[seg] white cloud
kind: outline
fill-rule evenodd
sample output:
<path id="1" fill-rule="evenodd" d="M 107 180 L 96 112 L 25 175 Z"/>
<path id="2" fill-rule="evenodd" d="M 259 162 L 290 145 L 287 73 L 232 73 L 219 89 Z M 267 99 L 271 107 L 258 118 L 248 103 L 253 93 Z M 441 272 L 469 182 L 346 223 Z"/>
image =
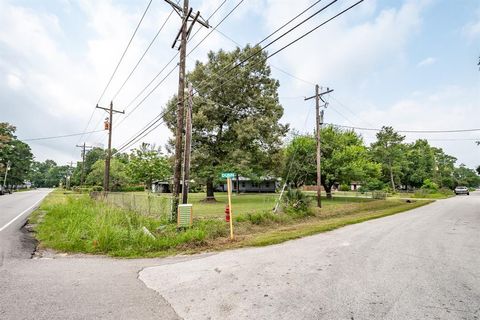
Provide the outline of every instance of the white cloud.
<path id="1" fill-rule="evenodd" d="M 468 39 L 473 40 L 474 40 L 480 37 L 480 7 L 476 12 L 474 19 L 466 24 L 463 28 L 463 33 Z"/>
<path id="2" fill-rule="evenodd" d="M 7 85 L 12 89 L 15 90 L 19 90 L 22 86 L 23 84 L 21 78 L 16 74 L 11 73 L 6 76 Z"/>
<path id="3" fill-rule="evenodd" d="M 428 57 L 418 63 L 417 66 L 418 67 L 422 67 L 429 66 L 435 63 L 436 63 L 437 59 L 433 57 Z"/>
<path id="4" fill-rule="evenodd" d="M 362 111 L 359 116 L 367 119 L 371 122 L 392 126 L 397 130 L 445 130 L 478 128 L 478 124 L 472 115 L 477 113 L 478 107 L 478 92 L 456 86 L 446 86 L 430 92 L 415 92 L 409 97 L 397 101 L 391 105 L 386 107 L 371 104 L 369 108 Z M 480 138 L 480 132 L 473 132 L 469 133 L 415 134 L 405 134 L 408 142 L 421 138 L 431 139 L 431 144 L 443 148 L 447 153 L 457 157 L 459 163 L 464 163 L 472 167 L 478 164 L 478 153 L 465 151 L 474 148 L 474 141 L 439 141 L 443 139 L 475 139 Z M 365 133 L 366 143 L 374 142 L 375 138 L 373 133 Z"/>

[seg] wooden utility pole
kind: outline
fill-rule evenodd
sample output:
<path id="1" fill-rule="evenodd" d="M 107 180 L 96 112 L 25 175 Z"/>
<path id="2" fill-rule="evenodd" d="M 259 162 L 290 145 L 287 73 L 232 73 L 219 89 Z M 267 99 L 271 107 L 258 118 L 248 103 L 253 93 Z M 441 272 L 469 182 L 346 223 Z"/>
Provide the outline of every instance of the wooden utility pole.
<path id="1" fill-rule="evenodd" d="M 83 145 L 76 145 L 76 147 L 78 147 L 82 149 L 81 155 L 82 157 L 82 165 L 81 180 L 80 184 L 82 185 L 84 184 L 85 176 L 85 164 L 86 150 L 89 149 L 93 148 L 93 146 L 87 146 L 85 142 L 84 141 Z"/>
<path id="2" fill-rule="evenodd" d="M 104 108 L 97 105 L 96 108 L 102 109 L 108 112 L 109 116 L 106 120 L 105 125 L 106 123 L 106 128 L 109 132 L 108 137 L 108 147 L 107 154 L 105 160 L 104 181 L 103 186 L 104 192 L 108 192 L 109 190 L 110 167 L 111 153 L 112 132 L 113 122 L 113 114 L 115 113 L 119 113 L 124 114 L 124 111 L 120 111 L 116 110 L 113 109 L 113 101 L 112 101 L 109 108 Z"/>
<path id="3" fill-rule="evenodd" d="M 190 175 L 190 163 L 191 149 L 192 127 L 192 120 L 193 98 L 193 88 L 191 83 L 189 83 L 188 88 L 189 97 L 188 98 L 188 104 L 186 112 L 185 135 L 184 160 L 183 176 L 182 199 L 182 204 L 187 204 L 188 202 L 189 183 Z"/>
<path id="4" fill-rule="evenodd" d="M 334 91 L 328 88 L 325 92 L 321 92 L 318 83 L 315 87 L 315 95 L 304 99 L 305 101 L 310 99 L 315 98 L 316 104 L 316 148 L 317 178 L 317 206 L 321 209 L 321 127 L 323 123 L 323 110 L 320 110 L 320 100 L 324 101 L 324 107 L 327 107 L 327 103 L 322 99 L 322 95 L 329 93 Z"/>
<path id="5" fill-rule="evenodd" d="M 204 21 L 200 16 L 200 12 L 197 12 L 194 17 L 192 14 L 193 9 L 189 7 L 189 0 L 183 0 L 183 8 L 169 0 L 165 0 L 175 10 L 182 20 L 182 25 L 173 43 L 172 48 L 175 47 L 180 37 L 180 44 L 178 49 L 180 50 L 179 73 L 179 79 L 177 109 L 176 115 L 177 119 L 177 124 L 175 137 L 174 174 L 172 201 L 172 220 L 176 220 L 177 211 L 179 200 L 180 183 L 182 170 L 182 147 L 184 123 L 184 102 L 185 80 L 185 72 L 186 50 L 188 37 L 195 23 L 197 22 L 209 29 L 208 22 Z M 191 22 L 189 27 L 189 22 Z"/>
<path id="6" fill-rule="evenodd" d="M 70 161 L 68 164 L 68 168 L 66 178 L 66 188 L 67 190 L 70 189 L 71 181 L 72 171 L 73 165 L 73 161 Z"/>

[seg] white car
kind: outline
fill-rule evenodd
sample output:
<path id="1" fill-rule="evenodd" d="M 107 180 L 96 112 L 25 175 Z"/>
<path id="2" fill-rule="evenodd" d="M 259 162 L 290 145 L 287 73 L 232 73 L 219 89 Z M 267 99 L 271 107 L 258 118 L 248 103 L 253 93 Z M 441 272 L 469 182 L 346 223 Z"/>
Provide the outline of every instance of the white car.
<path id="1" fill-rule="evenodd" d="M 469 189 L 467 187 L 463 186 L 457 186 L 454 191 L 456 195 L 463 194 L 469 195 Z"/>

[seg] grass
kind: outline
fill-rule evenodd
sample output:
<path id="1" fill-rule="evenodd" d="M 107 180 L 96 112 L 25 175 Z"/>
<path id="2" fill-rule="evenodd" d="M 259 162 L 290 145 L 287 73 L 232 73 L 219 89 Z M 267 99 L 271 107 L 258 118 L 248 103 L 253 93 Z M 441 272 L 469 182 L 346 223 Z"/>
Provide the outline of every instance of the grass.
<path id="1" fill-rule="evenodd" d="M 224 220 L 225 194 L 217 194 L 218 203 L 205 203 L 201 201 L 204 195 L 196 195 L 191 197 L 194 207 L 195 217 L 193 227 L 186 230 L 177 230 L 176 225 L 168 223 L 162 215 L 145 215 L 101 201 L 94 201 L 84 194 L 65 193 L 57 190 L 49 195 L 29 219 L 31 223 L 36 224 L 35 229 L 41 247 L 73 253 L 105 254 L 118 257 L 151 257 L 248 246 L 258 246 L 276 243 L 338 228 L 343 226 L 389 215 L 411 209 L 432 202 L 430 201 L 417 201 L 409 204 L 402 200 L 376 200 L 357 198 L 335 198 L 331 200 L 323 199 L 321 210 L 312 207 L 309 214 L 299 213 L 289 213 L 273 214 L 271 210 L 278 195 L 241 195 L 233 197 L 235 241 L 230 241 L 228 225 Z M 155 236 L 153 237 L 144 232 L 144 226 Z"/>

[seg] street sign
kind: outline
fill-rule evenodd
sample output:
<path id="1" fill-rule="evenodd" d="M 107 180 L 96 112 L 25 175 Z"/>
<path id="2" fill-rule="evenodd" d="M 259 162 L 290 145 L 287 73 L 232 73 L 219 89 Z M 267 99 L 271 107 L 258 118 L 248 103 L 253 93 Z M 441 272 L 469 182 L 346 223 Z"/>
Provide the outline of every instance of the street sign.
<path id="1" fill-rule="evenodd" d="M 222 173 L 221 176 L 223 178 L 228 178 L 226 179 L 231 178 L 229 179 L 235 178 L 236 174 L 234 173 Z"/>

